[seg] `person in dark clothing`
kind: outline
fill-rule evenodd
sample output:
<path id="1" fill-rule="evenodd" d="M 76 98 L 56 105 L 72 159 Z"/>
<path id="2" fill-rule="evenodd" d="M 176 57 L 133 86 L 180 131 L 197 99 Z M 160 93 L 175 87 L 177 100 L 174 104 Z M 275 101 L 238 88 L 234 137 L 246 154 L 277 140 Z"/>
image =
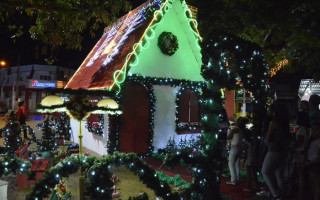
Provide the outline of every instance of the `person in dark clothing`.
<path id="1" fill-rule="evenodd" d="M 267 115 L 265 118 L 263 122 L 263 125 L 261 133 L 261 139 L 258 152 L 258 164 L 260 168 L 261 168 L 268 149 L 265 142 L 269 126 L 270 123 L 273 119 L 274 110 L 275 106 L 274 104 L 271 104 L 268 109 L 267 111 Z"/>
<path id="2" fill-rule="evenodd" d="M 266 143 L 268 150 L 267 154 L 265 157 L 261 171 L 265 182 L 268 188 L 274 199 L 280 199 L 284 194 L 284 178 L 283 173 L 285 166 L 286 159 L 288 154 L 288 148 L 290 143 L 289 120 L 289 113 L 287 107 L 283 104 L 276 104 L 274 111 L 274 119 L 270 122 L 268 132 L 267 131 Z M 274 176 L 276 178 L 274 181 Z"/>
<path id="3" fill-rule="evenodd" d="M 27 118 L 26 116 L 25 105 L 24 101 L 22 101 L 18 103 L 17 117 L 20 124 L 21 125 L 26 125 L 26 118 Z M 24 127 L 24 138 L 30 140 L 30 137 L 29 139 L 27 135 L 27 131 Z"/>
<path id="4" fill-rule="evenodd" d="M 312 126 L 314 124 L 320 124 L 320 111 L 319 107 L 320 101 L 320 96 L 319 96 L 315 94 L 314 94 L 310 96 L 309 101 L 309 109 L 310 125 Z"/>

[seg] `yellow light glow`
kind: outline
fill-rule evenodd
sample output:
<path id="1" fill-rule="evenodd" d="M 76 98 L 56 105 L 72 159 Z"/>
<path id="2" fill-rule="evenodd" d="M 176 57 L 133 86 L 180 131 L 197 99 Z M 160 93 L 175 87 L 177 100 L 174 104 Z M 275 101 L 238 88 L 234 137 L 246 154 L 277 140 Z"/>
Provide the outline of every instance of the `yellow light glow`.
<path id="1" fill-rule="evenodd" d="M 6 66 L 7 63 L 3 60 L 0 61 L 0 66 L 2 67 Z"/>
<path id="2" fill-rule="evenodd" d="M 270 77 L 273 77 L 281 68 L 289 63 L 290 62 L 286 59 L 282 59 L 284 60 L 279 61 L 274 68 L 270 69 Z"/>
<path id="3" fill-rule="evenodd" d="M 110 53 L 116 45 L 115 38 L 105 47 L 105 48 L 102 53 L 101 56 L 103 56 Z"/>
<path id="4" fill-rule="evenodd" d="M 58 96 L 54 95 L 50 95 L 46 97 L 41 101 L 40 105 L 41 104 L 43 106 L 47 106 L 47 107 L 59 105 L 61 105 L 65 102 Z"/>

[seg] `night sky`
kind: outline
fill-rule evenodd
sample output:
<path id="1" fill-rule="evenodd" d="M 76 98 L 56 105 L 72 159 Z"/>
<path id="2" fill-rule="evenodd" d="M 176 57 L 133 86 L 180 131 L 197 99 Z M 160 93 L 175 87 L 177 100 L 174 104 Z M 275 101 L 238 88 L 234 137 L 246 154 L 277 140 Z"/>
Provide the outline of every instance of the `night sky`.
<path id="1" fill-rule="evenodd" d="M 5 60 L 8 64 L 8 66 L 15 66 L 18 64 L 19 56 L 20 54 L 20 65 L 37 64 L 46 64 L 45 59 L 50 57 L 51 54 L 50 49 L 47 53 L 43 54 L 41 50 L 43 46 L 39 41 L 35 41 L 31 39 L 30 35 L 26 32 L 22 37 L 18 38 L 14 41 L 8 31 L 4 31 L 7 30 L 6 25 L 2 24 L 0 26 L 2 31 L 0 34 L 0 42 L 1 46 L 0 51 L 0 60 Z M 81 51 L 75 50 L 66 49 L 63 47 L 59 48 L 58 52 L 55 52 L 56 62 L 53 63 L 53 65 L 68 67 L 75 69 L 79 67 L 82 62 L 99 39 L 103 33 L 103 27 L 96 32 L 96 36 L 97 37 L 93 38 L 87 34 L 83 34 L 85 39 L 81 42 L 83 47 Z"/>
<path id="2" fill-rule="evenodd" d="M 8 30 L 8 22 L 0 22 L 0 60 L 4 60 L 9 64 L 6 66 L 15 66 L 18 64 L 18 60 L 20 60 L 20 65 L 37 64 L 47 64 L 45 59 L 50 57 L 51 53 L 49 49 L 44 55 L 41 50 L 44 45 L 40 43 L 42 42 L 32 40 L 29 33 L 27 29 L 32 22 L 26 17 L 20 16 L 16 16 L 19 17 L 21 22 L 26 28 L 25 32 L 23 36 L 14 40 Z M 82 42 L 82 50 L 72 50 L 61 47 L 58 52 L 53 55 L 57 60 L 52 64 L 55 65 L 77 69 L 102 35 L 104 27 L 102 27 L 96 31 L 96 35 L 93 39 L 86 30 L 83 35 L 84 38 Z M 132 8 L 134 8 L 140 5 L 146 1 L 144 0 L 131 0 Z"/>

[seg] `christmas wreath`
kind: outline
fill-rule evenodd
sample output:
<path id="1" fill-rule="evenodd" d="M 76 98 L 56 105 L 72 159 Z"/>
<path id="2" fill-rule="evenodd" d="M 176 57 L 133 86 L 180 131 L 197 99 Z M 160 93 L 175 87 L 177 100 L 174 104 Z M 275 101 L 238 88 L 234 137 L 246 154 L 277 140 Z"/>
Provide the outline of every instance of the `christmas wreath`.
<path id="1" fill-rule="evenodd" d="M 179 46 L 177 37 L 173 34 L 170 32 L 164 32 L 166 31 L 162 32 L 158 38 L 158 45 L 162 53 L 167 54 L 165 55 L 170 55 L 170 56 L 174 54 L 177 50 Z"/>
<path id="2" fill-rule="evenodd" d="M 71 98 L 70 99 L 66 106 L 68 111 L 67 111 L 71 117 L 77 120 L 82 120 L 86 118 L 90 115 L 90 112 L 92 109 L 93 108 L 91 103 L 87 97 L 79 96 L 75 96 Z"/>
<path id="3" fill-rule="evenodd" d="M 91 132 L 100 136 L 103 135 L 104 123 L 104 117 L 101 113 L 99 116 L 99 123 L 91 123 L 93 122 L 89 123 L 87 119 L 86 129 L 87 128 L 89 132 Z"/>

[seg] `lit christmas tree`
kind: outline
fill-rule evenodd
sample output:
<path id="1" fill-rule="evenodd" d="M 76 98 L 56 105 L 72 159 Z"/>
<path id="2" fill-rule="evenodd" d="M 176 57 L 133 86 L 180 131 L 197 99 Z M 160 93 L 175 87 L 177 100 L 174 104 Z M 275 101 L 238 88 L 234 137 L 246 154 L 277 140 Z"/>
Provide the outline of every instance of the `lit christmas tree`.
<path id="1" fill-rule="evenodd" d="M 42 133 L 42 137 L 40 142 L 39 149 L 42 151 L 51 151 L 56 149 L 57 147 L 56 140 L 56 136 L 54 130 L 53 131 L 54 124 L 50 122 L 49 118 L 46 118 L 43 123 L 41 123 L 37 125 L 40 130 L 41 128 Z"/>
<path id="2" fill-rule="evenodd" d="M 66 140 L 70 140 L 70 135 L 71 130 L 70 121 L 70 117 L 64 112 L 60 113 L 59 112 L 59 117 L 57 118 L 57 122 L 55 126 L 55 132 L 59 139 L 60 138 L 64 138 Z"/>
<path id="3" fill-rule="evenodd" d="M 5 152 L 7 152 L 9 156 L 10 155 L 14 154 L 15 151 L 21 147 L 23 143 L 20 134 L 21 134 L 20 125 L 18 121 L 17 120 L 15 113 L 12 111 L 9 116 L 9 118 L 7 121 L 6 125 L 2 130 L 2 132 L 4 132 L 5 141 L 4 142 L 4 146 Z"/>

